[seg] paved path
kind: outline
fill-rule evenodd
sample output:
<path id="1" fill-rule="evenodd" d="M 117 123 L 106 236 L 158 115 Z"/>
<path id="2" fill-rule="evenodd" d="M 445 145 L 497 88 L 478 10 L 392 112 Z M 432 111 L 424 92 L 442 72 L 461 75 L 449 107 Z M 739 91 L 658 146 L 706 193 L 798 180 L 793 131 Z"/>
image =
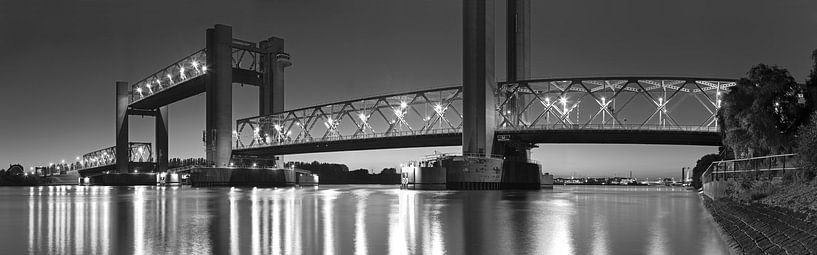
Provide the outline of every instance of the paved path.
<path id="1" fill-rule="evenodd" d="M 705 204 L 712 214 L 715 220 L 732 239 L 731 245 L 738 251 L 748 254 L 817 254 L 817 224 L 805 220 L 807 215 L 791 211 L 787 209 L 759 204 L 746 205 L 725 199 L 715 201 L 703 195 Z"/>

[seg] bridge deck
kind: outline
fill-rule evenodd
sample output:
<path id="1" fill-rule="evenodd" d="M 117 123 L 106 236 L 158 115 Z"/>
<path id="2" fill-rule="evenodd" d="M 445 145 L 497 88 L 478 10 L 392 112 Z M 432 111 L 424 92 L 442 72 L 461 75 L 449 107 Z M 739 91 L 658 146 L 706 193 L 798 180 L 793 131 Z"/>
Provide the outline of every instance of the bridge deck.
<path id="1" fill-rule="evenodd" d="M 518 131 L 503 130 L 495 132 L 497 136 L 508 135 L 520 140 L 535 143 L 585 143 L 618 144 L 649 144 L 721 146 L 721 139 L 718 133 L 705 131 L 673 131 L 651 130 L 570 130 L 522 130 Z M 461 132 L 407 136 L 362 137 L 357 139 L 342 139 L 300 143 L 282 144 L 271 146 L 262 146 L 233 150 L 233 155 L 279 155 L 360 150 L 386 149 L 416 147 L 449 146 L 457 146 L 462 144 Z"/>

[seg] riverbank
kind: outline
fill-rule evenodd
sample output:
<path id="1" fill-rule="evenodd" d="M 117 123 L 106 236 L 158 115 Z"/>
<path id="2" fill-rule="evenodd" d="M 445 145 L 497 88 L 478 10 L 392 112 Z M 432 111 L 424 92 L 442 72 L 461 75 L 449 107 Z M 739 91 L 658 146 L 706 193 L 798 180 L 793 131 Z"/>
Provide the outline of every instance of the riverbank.
<path id="1" fill-rule="evenodd" d="M 810 221 L 817 222 L 817 183 L 813 182 L 795 184 L 781 185 L 777 186 L 773 192 L 767 196 L 757 201 L 770 206 L 774 206 L 786 208 L 790 210 L 806 214 Z"/>
<path id="2" fill-rule="evenodd" d="M 817 222 L 812 221 L 813 217 L 808 214 L 796 211 L 783 207 L 770 205 L 756 202 L 752 203 L 745 203 L 730 199 L 723 199 L 715 200 L 703 195 L 704 204 L 725 234 L 725 238 L 733 250 L 743 254 L 817 254 Z"/>

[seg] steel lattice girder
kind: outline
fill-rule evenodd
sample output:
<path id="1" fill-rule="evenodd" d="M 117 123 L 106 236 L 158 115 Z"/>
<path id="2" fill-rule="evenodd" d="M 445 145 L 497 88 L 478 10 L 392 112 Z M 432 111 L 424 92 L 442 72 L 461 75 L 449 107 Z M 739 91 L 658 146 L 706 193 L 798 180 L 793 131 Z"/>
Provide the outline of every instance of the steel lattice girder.
<path id="1" fill-rule="evenodd" d="M 87 168 L 103 166 L 116 164 L 116 150 L 114 146 L 87 153 L 82 156 L 80 162 L 81 168 Z M 129 158 L 130 162 L 153 162 L 152 153 L 152 148 L 150 143 L 131 142 L 129 145 Z"/>
<path id="2" fill-rule="evenodd" d="M 202 49 L 162 69 L 131 85 L 129 92 L 129 103 L 132 104 L 143 99 L 159 93 L 164 90 L 195 78 L 206 74 L 208 66 L 206 49 Z M 261 73 L 261 58 L 264 53 L 252 43 L 234 39 L 231 51 L 231 68 L 250 71 L 257 73 Z"/>
<path id="3" fill-rule="evenodd" d="M 497 95 L 499 104 L 498 108 L 499 129 L 515 130 L 520 129 L 646 129 L 701 131 L 717 131 L 715 115 L 719 106 L 719 97 L 722 90 L 735 85 L 735 80 L 684 78 L 617 77 L 613 78 L 549 79 L 522 81 L 511 83 L 501 83 Z M 582 107 L 589 108 L 589 113 L 578 112 Z M 686 102 L 690 98 L 696 99 L 697 103 Z"/>
<path id="4" fill-rule="evenodd" d="M 720 91 L 735 85 L 734 80 L 715 79 L 635 77 L 547 79 L 500 83 L 496 92 L 496 122 L 498 130 L 590 129 L 655 130 L 718 132 L 714 122 Z M 460 133 L 462 128 L 462 100 L 461 87 L 444 88 L 380 96 L 308 107 L 265 116 L 261 116 L 238 120 L 234 134 L 234 149 L 242 149 L 269 146 L 386 137 Z M 697 100 L 685 100 L 691 97 Z"/>
<path id="5" fill-rule="evenodd" d="M 166 89 L 182 83 L 189 80 L 205 74 L 207 67 L 207 63 L 206 50 L 202 49 L 162 69 L 131 85 L 129 92 L 129 104 L 133 103 L 158 93 Z"/>
<path id="6" fill-rule="evenodd" d="M 346 139 L 360 139 L 378 137 L 449 133 L 461 132 L 462 124 L 462 92 L 461 87 L 452 87 L 360 99 L 293 110 L 271 115 L 238 120 L 235 135 L 235 148 L 243 148 L 281 144 L 300 143 Z"/>

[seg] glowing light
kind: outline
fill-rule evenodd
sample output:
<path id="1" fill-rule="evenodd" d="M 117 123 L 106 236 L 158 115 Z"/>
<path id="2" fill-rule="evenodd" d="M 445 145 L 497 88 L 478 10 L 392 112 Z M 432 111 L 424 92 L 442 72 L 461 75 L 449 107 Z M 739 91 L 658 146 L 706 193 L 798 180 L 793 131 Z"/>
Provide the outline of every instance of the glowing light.
<path id="1" fill-rule="evenodd" d="M 194 61 L 191 62 L 191 64 L 194 68 L 198 68 L 199 63 L 198 62 L 194 60 Z"/>
<path id="2" fill-rule="evenodd" d="M 367 118 L 365 114 L 361 113 L 357 116 L 361 119 L 359 120 L 366 121 Z"/>
<path id="3" fill-rule="evenodd" d="M 207 66 L 204 66 L 203 64 L 202 68 L 202 72 L 206 72 L 207 70 Z"/>
<path id="4" fill-rule="evenodd" d="M 275 123 L 274 128 L 278 131 L 280 131 L 282 127 L 280 125 L 276 124 Z"/>
<path id="5" fill-rule="evenodd" d="M 229 163 L 230 167 L 233 167 L 235 165 L 233 164 L 235 163 L 231 162 Z"/>
<path id="6" fill-rule="evenodd" d="M 258 164 L 254 163 L 253 162 L 252 167 L 257 167 L 257 165 Z"/>
<path id="7" fill-rule="evenodd" d="M 142 89 L 141 88 L 137 88 L 137 92 L 141 94 L 142 93 Z"/>
<path id="8" fill-rule="evenodd" d="M 561 97 L 560 100 L 561 103 L 563 104 L 567 103 L 567 98 L 565 97 Z"/>
<path id="9" fill-rule="evenodd" d="M 438 112 L 441 112 L 443 109 L 442 105 L 438 104 L 437 103 L 434 107 L 434 110 Z"/>
<path id="10" fill-rule="evenodd" d="M 400 106 L 400 108 L 407 108 L 407 103 L 405 101 L 401 101 Z"/>

